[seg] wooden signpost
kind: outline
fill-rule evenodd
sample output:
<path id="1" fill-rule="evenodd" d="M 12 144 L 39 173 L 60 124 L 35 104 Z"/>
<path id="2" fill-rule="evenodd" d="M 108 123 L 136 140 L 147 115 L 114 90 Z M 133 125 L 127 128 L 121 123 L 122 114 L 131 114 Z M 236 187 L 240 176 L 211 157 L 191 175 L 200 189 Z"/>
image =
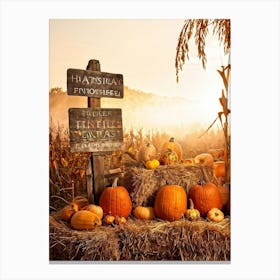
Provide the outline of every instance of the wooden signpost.
<path id="1" fill-rule="evenodd" d="M 68 112 L 69 116 L 69 124 L 70 146 L 72 152 L 91 152 L 92 154 L 89 160 L 88 167 L 86 171 L 87 177 L 87 186 L 88 198 L 91 203 L 97 203 L 100 195 L 104 188 L 104 155 L 112 152 L 116 150 L 121 149 L 123 142 L 122 115 L 121 109 L 101 108 L 100 101 L 101 97 L 118 98 L 123 98 L 123 75 L 100 72 L 100 64 L 98 60 L 89 60 L 86 70 L 72 69 L 67 69 L 67 91 L 68 95 L 84 96 L 88 97 L 88 108 L 70 108 Z"/>
<path id="2" fill-rule="evenodd" d="M 103 72 L 87 70 L 71 69 L 67 69 L 67 91 L 68 95 L 74 95 L 100 98 L 100 97 L 123 98 L 123 75 L 119 74 L 114 74 Z"/>
<path id="3" fill-rule="evenodd" d="M 69 108 L 69 115 L 70 146 L 72 152 L 92 152 L 98 155 L 104 153 L 113 151 L 121 148 L 123 143 L 123 137 L 121 109 L 111 109 L 79 108 Z"/>

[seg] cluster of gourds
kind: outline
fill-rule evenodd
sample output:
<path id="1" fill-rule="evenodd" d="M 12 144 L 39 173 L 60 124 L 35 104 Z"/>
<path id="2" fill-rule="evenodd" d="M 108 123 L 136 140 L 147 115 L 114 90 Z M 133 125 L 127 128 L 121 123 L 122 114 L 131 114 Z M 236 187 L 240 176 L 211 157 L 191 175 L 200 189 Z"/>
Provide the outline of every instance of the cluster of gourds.
<path id="1" fill-rule="evenodd" d="M 181 145 L 177 142 L 175 140 L 173 136 L 168 142 L 164 143 L 161 149 L 160 155 L 158 155 L 157 150 L 153 144 L 149 143 L 148 143 L 140 148 L 139 153 L 138 159 L 139 161 L 144 163 L 145 167 L 148 169 L 153 169 L 158 167 L 161 165 L 172 165 L 178 163 L 180 163 L 182 158 L 182 150 Z"/>
<path id="2" fill-rule="evenodd" d="M 131 198 L 127 190 L 124 186 L 117 186 L 117 177 L 111 186 L 104 189 L 100 197 L 99 205 L 89 204 L 85 197 L 78 196 L 60 211 L 61 219 L 70 223 L 72 228 L 78 230 L 90 230 L 100 225 L 125 224 L 129 215 L 133 214 L 134 217 L 138 219 L 151 220 L 155 218 L 170 221 L 178 220 L 184 217 L 191 221 L 199 220 L 201 216 L 206 217 L 211 221 L 220 221 L 225 218 L 221 208 L 229 208 L 229 190 L 225 187 L 221 186 L 217 186 L 209 182 L 202 182 L 192 187 L 189 192 L 189 209 L 188 204 L 187 194 L 184 188 L 178 185 L 167 185 L 163 186 L 158 190 L 153 207 L 147 207 L 140 205 L 133 209 Z M 163 144 L 160 155 L 158 156 L 156 148 L 149 143 L 142 147 L 139 152 L 139 161 L 144 162 L 146 169 L 153 169 L 163 165 L 170 165 L 178 163 L 213 167 L 213 175 L 217 178 L 225 177 L 225 166 L 224 161 L 214 161 L 214 157 L 209 153 L 202 153 L 193 158 L 187 159 L 182 159 L 182 149 L 172 136 L 169 141 Z"/>
<path id="3" fill-rule="evenodd" d="M 165 220 L 172 221 L 179 220 L 184 217 L 191 221 L 199 220 L 201 216 L 206 217 L 211 221 L 218 222 L 224 219 L 224 214 L 221 210 L 223 205 L 222 197 L 219 190 L 217 186 L 209 182 L 195 185 L 190 189 L 189 196 L 190 205 L 187 209 L 187 194 L 184 188 L 180 186 L 176 185 L 167 185 L 160 188 L 156 196 L 154 208 L 156 217 Z"/>
<path id="4" fill-rule="evenodd" d="M 119 224 L 125 224 L 127 217 L 131 214 L 132 208 L 132 202 L 128 192 L 126 188 L 122 186 L 117 186 L 117 177 L 111 186 L 104 189 L 100 196 L 99 205 L 89 204 L 87 198 L 80 196 L 75 197 L 72 202 L 67 205 L 61 210 L 60 214 L 60 218 L 65 221 L 70 223 L 72 228 L 78 230 L 89 230 L 93 229 L 97 226 L 104 224 L 104 225 Z"/>
<path id="5" fill-rule="evenodd" d="M 218 161 L 214 161 L 214 156 L 210 153 L 203 153 L 198 155 L 193 158 L 189 158 L 185 159 L 182 158 L 182 154 L 183 154 L 181 145 L 177 142 L 176 142 L 174 137 L 171 137 L 170 140 L 162 145 L 160 154 L 157 153 L 157 150 L 153 144 L 149 143 L 146 144 L 140 148 L 139 153 L 138 160 L 143 163 L 147 169 L 154 169 L 162 165 L 171 165 L 175 164 L 182 163 L 186 165 L 192 165 L 209 166 L 213 167 L 213 172 L 217 179 L 225 176 L 225 162 L 220 160 Z"/>
<path id="6" fill-rule="evenodd" d="M 194 165 L 203 167 L 207 166 L 212 168 L 214 177 L 216 178 L 219 184 L 217 187 L 222 197 L 223 207 L 229 203 L 229 190 L 223 186 L 223 179 L 225 176 L 225 162 L 222 160 L 217 160 L 217 158 L 223 157 L 223 150 L 219 150 L 217 155 L 217 150 L 209 150 L 209 152 L 199 154 L 192 158 L 182 159 L 182 148 L 180 144 L 175 141 L 174 137 L 171 137 L 169 141 L 163 144 L 160 155 L 158 156 L 156 148 L 150 143 L 147 144 L 142 147 L 139 152 L 139 161 L 144 162 L 147 169 L 153 169 L 158 167 L 161 165 L 171 165 L 179 163 L 186 165 Z"/>
<path id="7" fill-rule="evenodd" d="M 224 219 L 224 215 L 221 210 L 225 202 L 222 198 L 219 188 L 213 184 L 209 182 L 195 185 L 190 189 L 189 195 L 190 207 L 187 209 L 187 194 L 184 188 L 178 185 L 164 185 L 157 192 L 155 200 L 154 207 L 136 206 L 133 211 L 133 216 L 138 219 L 151 220 L 155 218 L 170 221 L 180 220 L 184 217 L 191 221 L 199 220 L 201 216 L 206 217 L 211 221 L 219 222 Z M 63 208 L 60 213 L 61 219 L 70 222 L 72 228 L 78 230 L 90 230 L 101 225 L 125 224 L 129 215 L 131 215 L 133 207 L 131 199 L 127 189 L 123 186 L 117 186 L 117 177 L 111 186 L 104 189 L 100 197 L 99 205 L 89 204 L 85 197 L 78 196 L 73 199 L 73 201 Z"/>

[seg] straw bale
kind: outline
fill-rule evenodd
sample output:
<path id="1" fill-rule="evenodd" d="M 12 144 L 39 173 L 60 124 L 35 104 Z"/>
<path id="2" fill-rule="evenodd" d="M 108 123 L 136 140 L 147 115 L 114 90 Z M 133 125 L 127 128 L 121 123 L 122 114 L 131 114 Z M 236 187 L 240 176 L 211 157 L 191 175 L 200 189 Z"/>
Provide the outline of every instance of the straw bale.
<path id="1" fill-rule="evenodd" d="M 50 216 L 50 230 L 49 234 L 50 242 L 50 260 L 101 260 L 105 261 L 114 260 L 119 260 L 118 240 L 114 229 L 110 227 L 106 227 L 106 230 L 103 230 L 104 226 L 97 227 L 92 231 L 77 231 L 72 229 L 65 223 L 61 221 L 56 220 L 54 217 Z"/>
<path id="2" fill-rule="evenodd" d="M 130 223 L 125 229 L 119 231 L 119 237 L 121 241 L 120 254 L 120 259 L 125 259 L 141 261 L 154 260 L 163 260 L 168 261 L 172 260 L 189 261 L 226 261 L 230 259 L 230 241 L 229 224 L 219 227 L 205 221 L 195 222 L 191 222 L 182 220 L 174 222 L 155 222 L 157 221 L 146 222 L 141 225 Z"/>
<path id="3" fill-rule="evenodd" d="M 176 165 L 165 166 L 161 166 L 155 169 L 149 170 L 144 168 L 136 167 L 132 167 L 127 169 L 121 182 L 125 186 L 126 186 L 130 194 L 134 207 L 139 205 L 150 206 L 154 205 L 155 196 L 159 188 L 164 185 L 169 184 L 176 184 L 182 186 L 186 191 L 188 193 L 191 187 L 196 184 L 203 179 L 202 169 L 199 166 L 193 165 L 176 164 Z M 213 171 L 211 167 L 204 167 L 205 172 L 208 180 L 214 183 Z"/>
<path id="4" fill-rule="evenodd" d="M 100 226 L 90 231 L 77 231 L 70 228 L 68 224 L 59 220 L 53 214 L 50 218 L 50 260 L 72 260 L 103 261 L 175 261 L 226 261 L 230 260 L 230 222 L 229 217 L 219 223 L 214 223 L 204 220 L 193 222 L 182 220 L 173 222 L 169 222 L 160 220 L 145 221 L 139 220 L 129 217 L 127 223 L 123 225 L 107 226 Z"/>

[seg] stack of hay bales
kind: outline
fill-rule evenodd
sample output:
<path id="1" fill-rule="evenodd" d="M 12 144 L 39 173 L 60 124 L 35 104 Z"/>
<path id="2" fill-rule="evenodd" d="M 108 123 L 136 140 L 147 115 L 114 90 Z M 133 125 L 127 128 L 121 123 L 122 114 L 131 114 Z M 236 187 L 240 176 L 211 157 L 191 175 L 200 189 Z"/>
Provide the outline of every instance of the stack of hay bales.
<path id="1" fill-rule="evenodd" d="M 50 219 L 50 260 L 54 261 L 63 260 L 73 261 L 77 260 L 82 261 L 230 261 L 230 222 L 228 218 L 219 223 L 213 223 L 202 221 L 193 222 L 182 220 L 173 222 L 161 221 L 145 221 L 129 218 L 127 224 L 115 226 L 101 226 L 89 231 L 78 231 L 70 229 L 67 225 L 51 216 Z"/>
<path id="2" fill-rule="evenodd" d="M 68 223 L 61 221 L 57 215 L 54 214 L 50 216 L 50 260 L 106 261 L 218 261 L 230 261 L 230 219 L 228 217 L 219 223 L 210 222 L 204 219 L 195 222 L 191 222 L 184 219 L 172 222 L 164 221 L 157 219 L 150 221 L 144 221 L 136 219 L 132 216 L 129 217 L 126 224 L 110 226 L 99 226 L 90 231 L 78 231 L 71 229 Z M 134 166 L 127 168 L 123 178 L 120 178 L 119 184 L 126 186 L 129 192 L 133 203 L 133 208 L 139 205 L 148 206 L 153 206 L 157 190 L 162 186 L 168 184 L 174 184 L 182 186 L 188 194 L 191 187 L 204 178 L 203 173 L 200 167 L 193 165 L 176 164 L 172 166 L 161 166 L 158 168 L 150 170 Z M 210 181 L 214 181 L 212 169 L 206 167 L 204 170 Z"/>
<path id="3" fill-rule="evenodd" d="M 203 180 L 203 175 L 201 167 L 196 165 L 191 165 L 177 164 L 175 165 L 165 166 L 161 166 L 155 169 L 150 170 L 143 168 L 136 167 L 132 167 L 126 170 L 125 174 L 120 183 L 121 184 L 127 187 L 128 190 L 132 199 L 133 205 L 134 207 L 140 205 L 153 206 L 156 194 L 159 188 L 164 185 L 169 184 L 174 184 L 182 186 L 186 190 L 187 194 L 192 186 L 198 184 L 199 181 Z M 204 169 L 209 181 L 214 182 L 213 171 L 211 167 L 204 167 Z"/>

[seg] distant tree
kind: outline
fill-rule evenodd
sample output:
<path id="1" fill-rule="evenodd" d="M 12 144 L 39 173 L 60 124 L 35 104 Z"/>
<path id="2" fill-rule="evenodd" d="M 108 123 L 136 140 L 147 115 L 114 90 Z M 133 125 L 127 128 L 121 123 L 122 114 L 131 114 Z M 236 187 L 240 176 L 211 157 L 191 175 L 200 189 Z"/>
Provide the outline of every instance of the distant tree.
<path id="1" fill-rule="evenodd" d="M 210 31 L 212 32 L 212 36 L 217 36 L 219 43 L 223 45 L 224 53 L 225 55 L 230 53 L 231 43 L 231 38 L 230 19 L 189 19 L 185 21 L 178 40 L 175 64 L 176 70 L 176 80 L 179 81 L 178 75 L 179 71 L 182 71 L 182 68 L 185 63 L 186 59 L 189 60 L 189 47 L 192 37 L 194 37 L 194 41 L 197 48 L 197 54 L 202 63 L 202 67 L 206 69 L 207 57 L 205 52 L 206 38 Z M 230 131 L 229 118 L 230 110 L 228 106 L 228 101 L 230 77 L 230 63 L 225 66 L 222 65 L 220 70 L 217 70 L 223 82 L 224 86 L 219 102 L 222 107 L 222 111 L 218 113 L 217 117 L 208 128 L 206 132 L 212 127 L 217 120 L 220 120 L 223 130 L 225 138 L 225 151 L 226 173 L 225 184 L 230 185 Z"/>

